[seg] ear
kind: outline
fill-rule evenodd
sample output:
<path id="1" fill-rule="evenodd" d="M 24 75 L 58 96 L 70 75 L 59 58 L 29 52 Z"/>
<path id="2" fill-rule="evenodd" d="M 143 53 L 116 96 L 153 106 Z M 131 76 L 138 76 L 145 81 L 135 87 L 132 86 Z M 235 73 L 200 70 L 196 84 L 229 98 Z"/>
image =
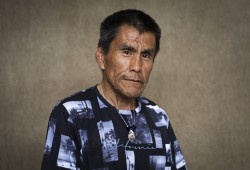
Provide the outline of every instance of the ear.
<path id="1" fill-rule="evenodd" d="M 105 64 L 104 57 L 105 57 L 103 53 L 103 51 L 101 47 L 97 47 L 96 50 L 95 54 L 96 58 L 96 61 L 99 66 L 100 69 L 103 70 L 105 69 Z"/>

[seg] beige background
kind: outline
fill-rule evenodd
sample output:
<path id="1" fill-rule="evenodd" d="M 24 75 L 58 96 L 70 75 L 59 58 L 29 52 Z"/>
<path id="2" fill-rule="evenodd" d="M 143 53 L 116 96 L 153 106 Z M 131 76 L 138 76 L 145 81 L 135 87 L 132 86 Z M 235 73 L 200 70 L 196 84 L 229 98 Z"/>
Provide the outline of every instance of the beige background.
<path id="1" fill-rule="evenodd" d="M 167 110 L 178 138 L 190 170 L 248 170 L 250 157 L 250 44 L 250 0 L 147 0 L 140 1 L 128 0 L 121 1 L 95 0 L 89 1 L 85 0 L 29 0 L 1 0 L 0 5 L 0 110 L 0 170 L 28 169 L 32 170 L 39 169 L 42 158 L 48 119 L 51 110 L 58 100 L 75 92 L 92 86 L 99 82 L 101 75 L 95 62 L 94 57 L 95 48 L 97 43 L 99 24 L 104 17 L 120 9 L 133 8 L 144 10 L 157 20 L 162 29 L 161 51 L 157 57 L 151 78 L 144 95 L 150 98 Z"/>

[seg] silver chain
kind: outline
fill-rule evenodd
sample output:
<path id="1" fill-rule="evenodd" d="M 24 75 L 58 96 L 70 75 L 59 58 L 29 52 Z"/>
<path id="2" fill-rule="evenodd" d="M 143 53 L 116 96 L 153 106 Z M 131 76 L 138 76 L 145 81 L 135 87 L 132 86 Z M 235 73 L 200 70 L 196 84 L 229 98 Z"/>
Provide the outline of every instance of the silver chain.
<path id="1" fill-rule="evenodd" d="M 118 109 L 117 110 L 117 111 L 119 115 L 125 124 L 127 128 L 130 127 L 126 122 L 122 115 L 120 113 Z M 136 115 L 134 110 L 132 110 L 132 113 L 133 125 L 135 125 L 135 117 Z"/>

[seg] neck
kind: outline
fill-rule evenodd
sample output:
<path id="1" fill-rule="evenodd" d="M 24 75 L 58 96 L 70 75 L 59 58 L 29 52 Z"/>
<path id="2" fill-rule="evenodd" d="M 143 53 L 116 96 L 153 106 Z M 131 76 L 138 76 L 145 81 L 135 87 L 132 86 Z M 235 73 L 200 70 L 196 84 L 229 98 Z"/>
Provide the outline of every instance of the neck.
<path id="1" fill-rule="evenodd" d="M 136 98 L 131 98 L 124 96 L 120 94 L 115 93 L 111 88 L 107 88 L 107 87 L 102 81 L 101 83 L 97 85 L 97 87 L 100 93 L 103 97 L 104 98 L 113 106 L 117 109 L 120 110 L 131 110 L 135 109 L 137 105 L 136 102 Z"/>

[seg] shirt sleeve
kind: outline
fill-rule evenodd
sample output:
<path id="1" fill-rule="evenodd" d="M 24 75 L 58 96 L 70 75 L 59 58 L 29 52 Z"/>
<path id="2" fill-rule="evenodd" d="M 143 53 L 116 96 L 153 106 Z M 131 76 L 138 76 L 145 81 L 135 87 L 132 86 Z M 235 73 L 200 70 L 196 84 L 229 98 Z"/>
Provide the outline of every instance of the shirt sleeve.
<path id="1" fill-rule="evenodd" d="M 72 122 L 70 116 L 65 108 L 61 105 L 54 108 L 50 116 L 48 124 L 46 140 L 45 144 L 43 160 L 42 161 L 41 170 L 48 170 L 71 169 L 83 169 L 81 161 L 81 155 L 80 151 L 81 145 L 78 141 L 79 137 L 77 129 Z"/>
<path id="2" fill-rule="evenodd" d="M 172 153 L 173 165 L 174 165 L 173 169 L 178 170 L 187 170 L 186 163 L 186 162 L 183 155 L 179 145 L 179 143 L 172 128 L 171 123 L 169 123 L 168 132 L 170 136 L 171 147 Z"/>

